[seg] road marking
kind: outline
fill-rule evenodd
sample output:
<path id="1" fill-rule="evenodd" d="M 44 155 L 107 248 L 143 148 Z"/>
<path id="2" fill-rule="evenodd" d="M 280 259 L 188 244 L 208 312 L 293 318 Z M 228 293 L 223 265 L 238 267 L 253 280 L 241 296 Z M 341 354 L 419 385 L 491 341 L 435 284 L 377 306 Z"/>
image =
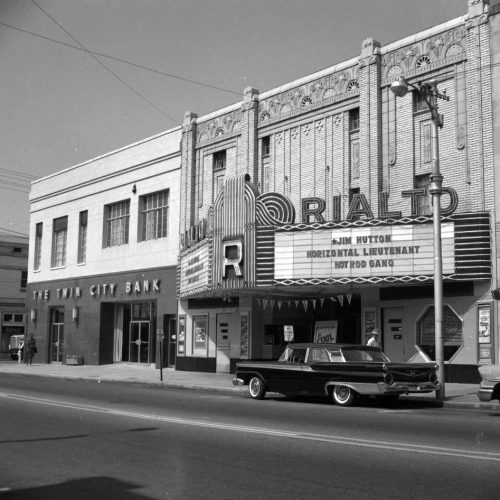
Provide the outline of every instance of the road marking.
<path id="1" fill-rule="evenodd" d="M 213 422 L 143 413 L 121 410 L 117 410 L 104 407 L 73 403 L 35 397 L 0 392 L 0 397 L 19 401 L 104 414 L 168 423 L 222 430 L 266 435 L 270 436 L 313 441 L 326 443 L 369 448 L 386 449 L 393 451 L 404 451 L 424 454 L 448 456 L 478 460 L 500 462 L 500 453 L 459 449 L 397 442 L 373 440 L 340 436 L 289 431 L 262 427 L 256 427 Z"/>

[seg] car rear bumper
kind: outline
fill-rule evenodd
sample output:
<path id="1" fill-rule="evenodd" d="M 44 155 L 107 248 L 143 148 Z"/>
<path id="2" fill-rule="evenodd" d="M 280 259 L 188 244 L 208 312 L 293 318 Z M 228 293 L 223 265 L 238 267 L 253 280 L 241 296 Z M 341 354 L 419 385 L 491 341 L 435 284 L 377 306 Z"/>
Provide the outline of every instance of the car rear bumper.
<path id="1" fill-rule="evenodd" d="M 491 401 L 493 393 L 493 387 L 489 388 L 482 388 L 484 387 L 480 388 L 477 394 L 478 397 L 480 401 L 487 402 Z"/>
<path id="2" fill-rule="evenodd" d="M 385 393 L 397 392 L 400 393 L 426 393 L 435 391 L 440 389 L 440 383 L 425 382 L 411 384 L 405 383 L 400 383 L 396 382 L 396 383 L 389 385 L 385 385 Z"/>
<path id="3" fill-rule="evenodd" d="M 243 379 L 239 378 L 235 377 L 237 378 L 233 378 L 232 383 L 233 385 L 237 386 L 241 386 L 245 385 L 245 383 Z"/>

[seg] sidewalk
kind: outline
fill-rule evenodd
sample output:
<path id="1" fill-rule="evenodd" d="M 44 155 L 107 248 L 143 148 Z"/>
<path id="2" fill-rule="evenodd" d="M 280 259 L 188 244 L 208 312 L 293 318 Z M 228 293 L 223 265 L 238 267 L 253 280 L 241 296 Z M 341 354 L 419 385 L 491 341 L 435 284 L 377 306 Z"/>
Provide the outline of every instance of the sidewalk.
<path id="1" fill-rule="evenodd" d="M 215 373 L 176 371 L 172 369 L 163 368 L 163 381 L 160 381 L 160 370 L 150 366 L 123 363 L 97 366 L 84 365 L 78 366 L 54 364 L 44 364 L 34 363 L 31 367 L 12 361 L 0 361 L 0 376 L 4 373 L 32 376 L 53 377 L 68 379 L 94 380 L 98 383 L 105 382 L 119 382 L 148 385 L 233 393 L 246 394 L 249 388 L 233 386 L 232 381 L 233 375 L 226 373 Z M 475 408 L 500 410 L 498 401 L 482 402 L 477 398 L 478 384 L 457 384 L 447 383 L 446 388 L 446 399 L 443 404 L 444 407 L 463 408 Z M 433 393 L 401 396 L 406 400 L 427 402 L 428 403 L 435 402 L 435 395 Z"/>

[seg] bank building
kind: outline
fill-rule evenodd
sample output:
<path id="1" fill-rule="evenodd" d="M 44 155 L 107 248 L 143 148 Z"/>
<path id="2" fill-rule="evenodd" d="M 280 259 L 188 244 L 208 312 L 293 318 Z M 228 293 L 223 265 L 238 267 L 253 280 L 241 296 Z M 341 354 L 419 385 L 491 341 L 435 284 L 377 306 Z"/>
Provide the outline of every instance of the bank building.
<path id="1" fill-rule="evenodd" d="M 145 362 L 191 371 L 232 372 L 239 359 L 275 359 L 289 340 L 363 343 L 374 328 L 380 329 L 382 347 L 393 362 L 435 359 L 434 287 L 436 238 L 432 202 L 439 189 L 442 268 L 442 332 L 446 382 L 477 381 L 477 364 L 499 361 L 497 215 L 500 203 L 496 188 L 500 172 L 499 110 L 500 92 L 500 10 L 498 2 L 470 1 L 464 16 L 383 46 L 371 37 L 363 40 L 357 56 L 269 91 L 245 88 L 241 102 L 202 116 L 187 111 L 181 127 L 73 168 L 78 169 L 78 181 L 70 169 L 34 183 L 31 196 L 30 261 L 28 297 L 32 329 L 46 352 L 46 362 L 65 362 L 68 355 L 84 358 L 86 363 Z M 87 242 L 85 262 L 78 262 L 84 230 Z M 63 329 L 64 351 L 56 350 L 58 327 Z M 434 178 L 436 156 L 439 162 L 442 185 Z M 158 346 L 161 337 L 166 347 L 161 361 Z"/>

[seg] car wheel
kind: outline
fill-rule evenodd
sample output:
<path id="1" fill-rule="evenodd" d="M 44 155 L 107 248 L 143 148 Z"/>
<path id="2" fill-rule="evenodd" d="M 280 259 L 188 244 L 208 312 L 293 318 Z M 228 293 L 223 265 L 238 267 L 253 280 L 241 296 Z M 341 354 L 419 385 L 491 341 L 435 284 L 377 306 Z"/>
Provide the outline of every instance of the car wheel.
<path id="1" fill-rule="evenodd" d="M 341 385 L 336 385 L 333 390 L 333 399 L 336 404 L 340 406 L 351 406 L 355 399 L 356 394 L 350 387 Z"/>
<path id="2" fill-rule="evenodd" d="M 250 396 L 254 399 L 261 399 L 265 398 L 266 390 L 264 382 L 261 378 L 256 376 L 251 379 L 249 383 L 249 392 Z"/>

